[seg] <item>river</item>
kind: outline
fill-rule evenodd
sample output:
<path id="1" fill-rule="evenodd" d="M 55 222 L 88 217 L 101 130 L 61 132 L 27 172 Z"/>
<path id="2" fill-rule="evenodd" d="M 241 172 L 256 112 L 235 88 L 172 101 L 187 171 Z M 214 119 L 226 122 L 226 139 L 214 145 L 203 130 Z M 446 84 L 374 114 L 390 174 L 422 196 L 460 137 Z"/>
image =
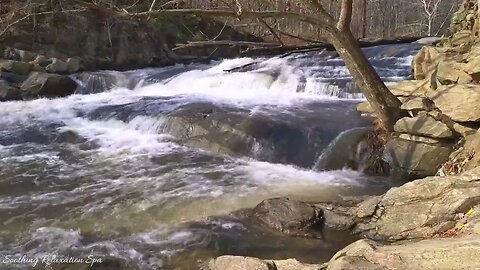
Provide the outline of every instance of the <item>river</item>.
<path id="1" fill-rule="evenodd" d="M 205 64 L 180 65 L 123 72 L 105 71 L 73 75 L 82 84 L 76 94 L 65 98 L 0 103 L 0 243 L 0 257 L 24 255 L 34 257 L 49 255 L 86 257 L 91 254 L 109 261 L 114 269 L 197 269 L 198 261 L 221 254 L 235 254 L 271 258 L 296 257 L 308 262 L 322 262 L 351 241 L 351 237 L 332 232 L 324 240 L 291 238 L 270 234 L 229 213 L 236 210 L 254 206 L 266 198 L 284 196 L 306 200 L 333 200 L 341 196 L 379 193 L 394 185 L 388 178 L 366 176 L 354 170 L 314 171 L 310 165 L 312 161 L 289 162 L 271 155 L 226 155 L 186 145 L 164 130 L 166 117 L 177 110 L 196 104 L 212 104 L 227 111 L 241 110 L 243 117 L 260 116 L 294 125 L 299 129 L 314 127 L 322 142 L 319 147 L 323 149 L 341 132 L 354 127 L 369 126 L 369 121 L 359 116 L 354 106 L 364 98 L 353 86 L 347 71 L 336 54 L 331 52 L 310 52 L 286 57 L 229 59 Z M 365 52 L 385 82 L 409 78 L 412 57 L 421 46 L 414 44 L 369 47 Z M 246 71 L 231 72 L 225 70 L 256 62 Z M 30 269 L 25 265 L 18 264 L 9 269 Z M 319 157 L 322 151 L 315 151 L 311 157 Z"/>

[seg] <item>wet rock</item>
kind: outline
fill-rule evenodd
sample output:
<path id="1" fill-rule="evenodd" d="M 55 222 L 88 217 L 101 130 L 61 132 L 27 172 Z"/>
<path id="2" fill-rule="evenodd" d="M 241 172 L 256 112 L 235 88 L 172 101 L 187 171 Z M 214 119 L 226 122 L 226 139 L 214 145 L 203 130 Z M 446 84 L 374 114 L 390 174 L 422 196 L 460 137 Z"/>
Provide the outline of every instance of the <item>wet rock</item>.
<path id="1" fill-rule="evenodd" d="M 476 121 L 480 121 L 480 87 L 476 85 L 453 85 L 451 86 L 444 86 L 440 87 L 434 92 L 428 94 L 428 96 L 434 103 L 437 108 L 445 115 L 454 121 L 461 122 Z"/>
<path id="2" fill-rule="evenodd" d="M 21 100 L 22 98 L 19 89 L 12 86 L 5 81 L 0 79 L 0 101 L 4 101 Z"/>
<path id="3" fill-rule="evenodd" d="M 26 97 L 34 97 L 38 96 L 45 97 L 61 97 L 73 94 L 77 86 L 76 82 L 71 79 L 70 77 L 56 74 L 51 74 L 35 72 L 32 72 L 29 76 L 27 80 L 23 82 L 20 88 L 22 91 L 22 95 Z"/>
<path id="4" fill-rule="evenodd" d="M 309 167 L 313 166 L 320 152 L 327 144 L 323 139 L 331 135 L 324 133 L 326 123 L 314 120 L 327 115 L 307 115 L 300 121 L 293 122 L 287 117 L 252 113 L 248 110 L 216 105 L 208 103 L 193 103 L 179 108 L 167 115 L 164 125 L 164 132 L 174 136 L 183 144 L 208 150 L 215 153 L 239 156 L 249 156 L 264 161 L 293 164 L 304 167 Z"/>
<path id="5" fill-rule="evenodd" d="M 59 59 L 55 58 L 53 58 L 52 61 L 52 63 L 46 66 L 45 69 L 47 72 L 51 73 L 55 73 L 64 74 L 68 72 L 68 67 L 67 63 Z"/>
<path id="6" fill-rule="evenodd" d="M 322 238 L 323 220 L 323 215 L 322 210 L 310 204 L 299 201 L 291 200 L 287 198 L 274 198 L 265 200 L 255 207 L 251 215 L 251 219 L 255 222 L 272 229 L 290 235 L 297 236 L 318 237 Z"/>
<path id="7" fill-rule="evenodd" d="M 360 158 L 362 154 L 361 149 L 359 145 L 361 142 L 366 140 L 368 135 L 373 130 L 370 128 L 356 128 L 345 131 L 338 135 L 336 139 L 330 143 L 330 144 L 321 154 L 314 167 L 317 170 L 336 170 L 346 168 L 356 169 L 360 167 L 359 165 L 362 161 Z"/>
<path id="8" fill-rule="evenodd" d="M 394 138 L 385 145 L 383 156 L 383 160 L 389 164 L 392 173 L 398 177 L 409 177 L 409 178 L 430 176 L 435 175 L 441 164 L 447 161 L 452 149 L 449 145 L 433 145 L 400 139 L 398 138 Z"/>
<path id="9" fill-rule="evenodd" d="M 472 77 L 461 69 L 464 69 L 458 64 L 454 62 L 442 61 L 438 65 L 436 76 L 438 82 L 443 85 L 449 85 L 458 83 L 461 84 L 469 83 L 472 81 Z"/>
<path id="10" fill-rule="evenodd" d="M 17 61 L 11 60 L 0 60 L 0 71 L 5 71 L 21 75 L 27 75 L 32 69 L 32 64 L 24 62 Z"/>
<path id="11" fill-rule="evenodd" d="M 453 134 L 446 124 L 436 120 L 428 114 L 424 114 L 413 118 L 407 117 L 401 119 L 396 122 L 394 129 L 396 132 L 405 133 L 416 135 L 443 139 L 448 138 L 452 138 Z"/>

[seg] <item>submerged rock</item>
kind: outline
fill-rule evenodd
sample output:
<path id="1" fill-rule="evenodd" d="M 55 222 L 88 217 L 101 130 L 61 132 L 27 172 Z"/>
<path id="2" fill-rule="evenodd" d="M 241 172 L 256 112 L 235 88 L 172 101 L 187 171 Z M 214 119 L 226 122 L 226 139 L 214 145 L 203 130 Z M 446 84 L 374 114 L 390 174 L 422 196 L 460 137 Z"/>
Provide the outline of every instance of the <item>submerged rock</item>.
<path id="1" fill-rule="evenodd" d="M 320 156 L 314 167 L 317 170 L 335 170 L 342 169 L 346 167 L 353 169 L 359 168 L 362 162 L 362 150 L 360 143 L 366 140 L 368 135 L 373 130 L 370 128 L 355 128 L 343 132 L 336 137 L 324 151 Z"/>
<path id="2" fill-rule="evenodd" d="M 0 101 L 6 101 L 17 100 L 21 100 L 22 98 L 21 94 L 19 89 L 12 86 L 5 81 L 0 79 Z"/>
<path id="3" fill-rule="evenodd" d="M 275 198 L 271 199 L 265 200 L 255 207 L 251 216 L 252 220 L 262 225 L 277 231 L 287 234 L 297 236 L 319 237 L 323 238 L 322 234 L 323 224 L 323 215 L 322 210 L 312 205 L 299 201 L 291 200 L 287 198 Z"/>

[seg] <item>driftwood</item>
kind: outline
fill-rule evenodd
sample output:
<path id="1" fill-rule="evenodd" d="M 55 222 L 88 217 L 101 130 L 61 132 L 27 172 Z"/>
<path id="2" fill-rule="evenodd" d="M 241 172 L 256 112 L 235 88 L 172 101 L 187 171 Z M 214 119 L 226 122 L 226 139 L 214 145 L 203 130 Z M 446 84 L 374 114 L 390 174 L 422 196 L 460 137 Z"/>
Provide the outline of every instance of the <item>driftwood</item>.
<path id="1" fill-rule="evenodd" d="M 282 46 L 276 43 L 255 42 L 243 41 L 236 41 L 226 40 L 218 41 L 214 40 L 211 40 L 207 41 L 190 41 L 186 44 L 178 44 L 177 47 L 176 47 L 172 49 L 173 51 L 188 48 L 196 47 L 215 46 L 230 46 L 251 47 L 277 47 Z"/>

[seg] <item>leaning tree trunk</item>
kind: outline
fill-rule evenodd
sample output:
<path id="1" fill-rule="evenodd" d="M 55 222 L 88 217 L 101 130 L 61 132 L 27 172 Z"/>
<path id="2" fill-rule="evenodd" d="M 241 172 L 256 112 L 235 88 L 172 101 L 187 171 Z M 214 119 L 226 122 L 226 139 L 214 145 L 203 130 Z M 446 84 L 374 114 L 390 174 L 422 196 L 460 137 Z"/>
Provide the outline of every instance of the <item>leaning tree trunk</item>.
<path id="1" fill-rule="evenodd" d="M 388 89 L 364 54 L 359 46 L 357 41 L 349 30 L 347 31 L 339 31 L 330 37 L 332 43 L 339 55 L 344 61 L 346 66 L 351 74 L 353 80 L 365 96 L 372 108 L 383 124 L 384 128 L 388 130 L 393 130 L 393 126 L 398 118 L 399 116 L 399 110 L 401 103 Z"/>

